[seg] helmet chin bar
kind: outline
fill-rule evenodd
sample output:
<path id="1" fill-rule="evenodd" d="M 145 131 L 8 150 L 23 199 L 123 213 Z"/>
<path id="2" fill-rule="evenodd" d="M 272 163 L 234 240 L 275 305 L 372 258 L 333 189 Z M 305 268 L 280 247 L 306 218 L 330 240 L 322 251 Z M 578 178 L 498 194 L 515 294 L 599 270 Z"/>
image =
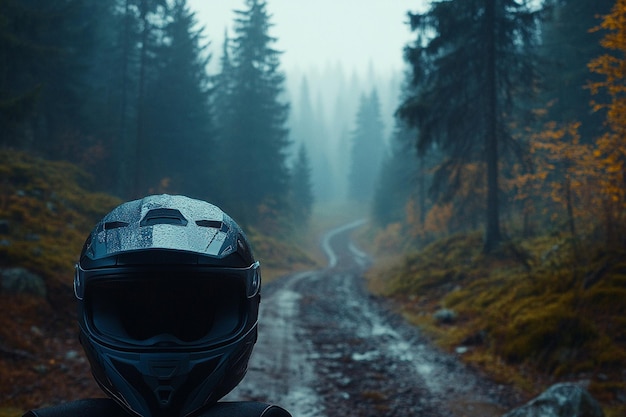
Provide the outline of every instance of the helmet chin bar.
<path id="1" fill-rule="evenodd" d="M 256 340 L 256 325 L 245 337 L 246 342 L 242 348 L 234 351 L 228 345 L 218 351 L 206 352 L 189 352 L 135 353 L 121 352 L 100 344 L 81 333 L 81 343 L 84 345 L 88 360 L 92 363 L 98 358 L 102 360 L 97 368 L 101 372 L 94 372 L 94 377 L 102 389 L 125 408 L 142 417 L 185 417 L 218 400 L 232 390 L 244 377 L 252 347 Z M 227 385 L 223 385 L 225 380 L 230 380 Z M 219 390 L 215 390 L 215 386 L 220 386 Z"/>

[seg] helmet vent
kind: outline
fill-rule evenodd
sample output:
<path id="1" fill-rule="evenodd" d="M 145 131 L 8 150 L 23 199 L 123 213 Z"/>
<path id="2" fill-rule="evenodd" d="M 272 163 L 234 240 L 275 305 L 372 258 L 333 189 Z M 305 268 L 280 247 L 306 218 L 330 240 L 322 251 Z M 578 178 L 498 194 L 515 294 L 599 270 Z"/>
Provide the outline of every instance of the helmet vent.
<path id="1" fill-rule="evenodd" d="M 225 229 L 222 231 L 224 231 L 228 230 L 228 226 L 221 221 L 213 220 L 197 220 L 196 224 L 201 227 L 205 227 L 219 229 Z"/>
<path id="2" fill-rule="evenodd" d="M 112 222 L 108 222 L 104 223 L 104 230 L 110 230 L 118 228 L 125 227 L 129 225 L 129 223 L 121 221 L 110 221 Z"/>
<path id="3" fill-rule="evenodd" d="M 162 406 L 166 406 L 169 405 L 173 393 L 173 389 L 169 387 L 158 387 L 156 391 L 155 392 L 159 401 Z"/>
<path id="4" fill-rule="evenodd" d="M 158 224 L 166 224 L 186 226 L 187 224 L 187 219 L 181 214 L 179 210 L 175 209 L 163 208 L 149 210 L 139 224 L 143 227 L 148 226 L 152 226 Z"/>

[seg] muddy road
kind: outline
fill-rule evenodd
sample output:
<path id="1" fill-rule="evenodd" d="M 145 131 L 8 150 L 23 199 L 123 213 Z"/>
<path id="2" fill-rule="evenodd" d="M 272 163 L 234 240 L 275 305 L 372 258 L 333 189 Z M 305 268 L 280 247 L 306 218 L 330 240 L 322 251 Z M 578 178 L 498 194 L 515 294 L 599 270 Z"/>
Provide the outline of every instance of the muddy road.
<path id="1" fill-rule="evenodd" d="M 385 302 L 368 294 L 363 287 L 363 273 L 369 264 L 369 258 L 350 241 L 350 232 L 363 222 L 355 222 L 328 232 L 321 243 L 328 258 L 328 266 L 324 269 L 298 273 L 264 285 L 262 297 L 259 336 L 246 378 L 225 400 L 259 400 L 280 404 L 289 410 L 294 417 L 383 416 L 485 416 L 499 416 L 514 405 L 507 389 L 482 378 L 466 368 L 453 356 L 437 351 L 420 335 L 419 331 L 390 310 Z"/>

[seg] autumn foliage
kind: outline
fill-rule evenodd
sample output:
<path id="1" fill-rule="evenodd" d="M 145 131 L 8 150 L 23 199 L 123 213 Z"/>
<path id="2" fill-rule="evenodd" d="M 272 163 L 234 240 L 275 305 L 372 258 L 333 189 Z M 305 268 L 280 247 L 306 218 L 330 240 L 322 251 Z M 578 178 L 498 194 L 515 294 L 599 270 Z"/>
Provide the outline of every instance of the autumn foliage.
<path id="1" fill-rule="evenodd" d="M 501 177 L 499 194 L 503 210 L 502 219 L 507 236 L 532 236 L 548 231 L 568 232 L 577 240 L 591 239 L 602 241 L 608 244 L 625 244 L 626 228 L 626 83 L 626 1 L 619 0 L 608 15 L 602 17 L 599 25 L 590 31 L 604 34 L 601 45 L 605 53 L 587 63 L 592 81 L 580 88 L 589 90 L 595 99 L 589 105 L 589 110 L 605 116 L 604 130 L 595 137 L 584 136 L 580 121 L 558 121 L 546 119 L 551 114 L 545 107 L 533 110 L 534 120 L 523 127 L 511 126 L 517 153 L 515 158 L 502 158 L 498 164 Z M 405 203 L 405 224 L 412 238 L 423 245 L 453 233 L 479 229 L 484 225 L 481 217 L 486 190 L 484 177 L 485 167 L 473 162 L 456 163 L 452 169 L 446 169 L 453 164 L 443 160 L 435 169 L 444 175 L 444 181 L 450 185 L 454 193 L 437 195 L 423 213 L 424 207 L 417 204 L 415 196 Z M 544 104 L 548 108 L 553 104 L 549 102 Z"/>

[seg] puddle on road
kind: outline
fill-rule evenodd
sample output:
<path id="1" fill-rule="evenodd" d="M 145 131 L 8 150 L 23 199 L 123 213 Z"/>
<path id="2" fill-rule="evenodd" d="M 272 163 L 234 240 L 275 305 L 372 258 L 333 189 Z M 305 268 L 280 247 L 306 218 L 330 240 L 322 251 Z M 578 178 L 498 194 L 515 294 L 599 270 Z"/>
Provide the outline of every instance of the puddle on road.
<path id="1" fill-rule="evenodd" d="M 312 273 L 302 273 L 295 275 L 278 291 L 267 293 L 261 304 L 259 323 L 259 338 L 251 356 L 248 373 L 241 384 L 223 400 L 227 401 L 258 400 L 278 404 L 287 409 L 293 416 L 304 417 L 323 417 L 325 414 L 322 403 L 314 389 L 315 373 L 309 355 L 310 347 L 297 338 L 297 318 L 302 297 L 303 296 L 292 288 L 299 280 L 315 278 Z"/>
<path id="2" fill-rule="evenodd" d="M 378 351 L 370 351 L 362 354 L 358 353 L 353 353 L 351 357 L 353 361 L 371 361 L 378 358 L 380 356 L 380 352 Z"/>

